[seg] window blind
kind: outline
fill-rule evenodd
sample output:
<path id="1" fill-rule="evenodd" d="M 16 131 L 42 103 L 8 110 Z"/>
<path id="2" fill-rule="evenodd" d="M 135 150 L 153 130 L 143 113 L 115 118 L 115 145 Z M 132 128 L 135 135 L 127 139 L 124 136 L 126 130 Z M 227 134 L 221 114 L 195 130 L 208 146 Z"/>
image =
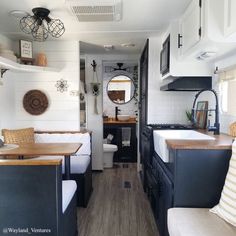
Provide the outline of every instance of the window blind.
<path id="1" fill-rule="evenodd" d="M 220 83 L 221 93 L 221 100 L 222 110 L 228 114 L 233 115 L 235 116 L 236 114 L 236 73 L 236 69 L 235 67 L 224 71 L 219 74 Z"/>

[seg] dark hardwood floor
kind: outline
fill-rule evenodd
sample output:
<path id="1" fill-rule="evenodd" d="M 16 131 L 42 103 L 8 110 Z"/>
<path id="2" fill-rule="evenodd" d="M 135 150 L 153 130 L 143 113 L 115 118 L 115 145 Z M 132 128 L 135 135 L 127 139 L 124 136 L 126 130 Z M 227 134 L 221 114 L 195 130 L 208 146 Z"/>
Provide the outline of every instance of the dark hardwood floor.
<path id="1" fill-rule="evenodd" d="M 159 236 L 149 203 L 145 194 L 143 191 L 142 187 L 136 168 L 136 164 L 128 164 L 128 167 L 119 163 L 117 168 L 107 169 L 102 173 L 95 173 L 93 176 L 93 184 L 94 190 L 87 208 L 78 208 L 78 219 L 79 235 L 82 236 Z"/>

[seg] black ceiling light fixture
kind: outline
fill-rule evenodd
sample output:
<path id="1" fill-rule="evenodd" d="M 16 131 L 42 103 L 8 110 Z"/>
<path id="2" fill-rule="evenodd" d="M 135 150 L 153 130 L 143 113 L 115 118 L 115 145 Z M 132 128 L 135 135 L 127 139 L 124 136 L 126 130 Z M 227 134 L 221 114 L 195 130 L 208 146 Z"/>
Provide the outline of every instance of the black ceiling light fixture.
<path id="1" fill-rule="evenodd" d="M 20 27 L 22 31 L 28 34 L 32 34 L 33 38 L 37 41 L 44 41 L 48 38 L 49 34 L 53 37 L 58 38 L 64 34 L 65 30 L 65 29 L 64 25 L 61 20 L 57 19 L 51 19 L 49 16 L 50 10 L 49 10 L 45 8 L 38 7 L 32 9 L 33 15 L 28 15 L 21 18 L 20 23 Z"/>
<path id="2" fill-rule="evenodd" d="M 116 71 L 123 71 L 130 72 L 131 68 L 129 67 L 123 68 L 124 64 L 125 63 L 119 63 L 121 62 L 115 64 L 117 64 L 117 67 L 107 66 L 105 66 L 105 72 L 108 73 Z"/>
<path id="3" fill-rule="evenodd" d="M 118 68 L 113 68 L 114 71 L 119 70 L 123 71 L 127 71 L 128 68 L 122 68 L 124 64 L 125 63 L 117 63 Z"/>

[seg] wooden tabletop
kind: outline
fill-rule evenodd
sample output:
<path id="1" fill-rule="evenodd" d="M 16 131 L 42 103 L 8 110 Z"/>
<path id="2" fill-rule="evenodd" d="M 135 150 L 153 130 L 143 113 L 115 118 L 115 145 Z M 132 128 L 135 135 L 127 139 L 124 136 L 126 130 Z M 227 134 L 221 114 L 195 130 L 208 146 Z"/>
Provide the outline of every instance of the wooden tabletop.
<path id="1" fill-rule="evenodd" d="M 1 150 L 1 147 L 0 150 L 0 156 L 10 155 L 11 156 L 41 156 L 45 155 L 56 156 L 68 156 L 76 153 L 82 145 L 81 143 L 29 143 L 25 144 L 19 144 L 19 147 L 13 149 L 7 150 Z"/>
<path id="2" fill-rule="evenodd" d="M 222 149 L 231 149 L 232 147 L 233 137 L 230 136 L 225 134 L 215 135 L 214 136 L 212 132 L 208 132 L 201 130 L 202 131 L 196 130 L 199 132 L 206 134 L 215 138 L 215 140 L 170 140 L 172 139 L 166 140 L 166 142 L 168 147 L 172 149 L 209 149 L 213 150 Z"/>

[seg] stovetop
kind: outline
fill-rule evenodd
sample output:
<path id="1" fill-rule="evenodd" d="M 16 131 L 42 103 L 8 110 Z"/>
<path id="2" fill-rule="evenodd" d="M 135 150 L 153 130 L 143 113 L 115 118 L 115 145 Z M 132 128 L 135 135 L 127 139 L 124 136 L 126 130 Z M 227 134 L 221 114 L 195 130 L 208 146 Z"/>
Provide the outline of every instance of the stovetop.
<path id="1" fill-rule="evenodd" d="M 149 124 L 147 125 L 153 129 L 153 130 L 164 129 L 186 129 L 184 130 L 189 129 L 193 129 L 193 127 L 188 125 L 180 124 Z"/>

